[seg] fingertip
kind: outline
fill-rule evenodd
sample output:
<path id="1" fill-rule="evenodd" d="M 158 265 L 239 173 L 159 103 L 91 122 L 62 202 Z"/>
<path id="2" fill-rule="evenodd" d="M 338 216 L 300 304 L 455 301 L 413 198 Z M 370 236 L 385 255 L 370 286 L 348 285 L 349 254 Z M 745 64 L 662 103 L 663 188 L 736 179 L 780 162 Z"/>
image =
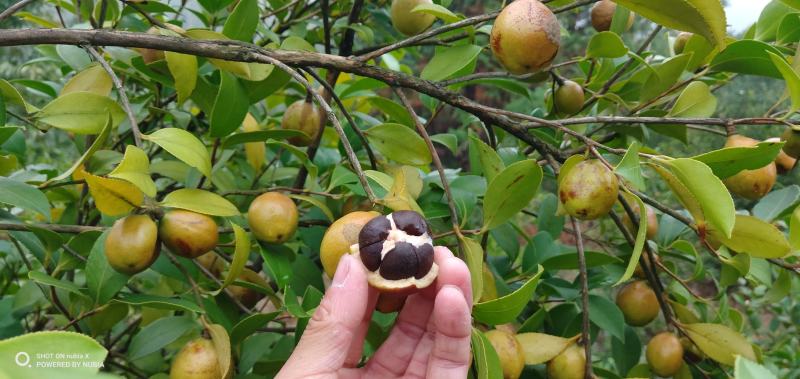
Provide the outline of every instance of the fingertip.
<path id="1" fill-rule="evenodd" d="M 437 332 L 442 333 L 447 336 L 455 338 L 462 338 L 470 335 L 471 327 L 471 319 L 469 306 L 465 295 L 459 287 L 452 285 L 444 285 L 436 297 L 434 309 L 434 318 Z"/>
<path id="2" fill-rule="evenodd" d="M 451 255 L 449 259 L 443 259 L 437 263 L 439 266 L 439 273 L 436 284 L 438 292 L 446 286 L 451 285 L 457 287 L 467 303 L 471 308 L 472 302 L 472 293 L 470 272 L 465 262 L 460 259 L 455 257 Z"/>

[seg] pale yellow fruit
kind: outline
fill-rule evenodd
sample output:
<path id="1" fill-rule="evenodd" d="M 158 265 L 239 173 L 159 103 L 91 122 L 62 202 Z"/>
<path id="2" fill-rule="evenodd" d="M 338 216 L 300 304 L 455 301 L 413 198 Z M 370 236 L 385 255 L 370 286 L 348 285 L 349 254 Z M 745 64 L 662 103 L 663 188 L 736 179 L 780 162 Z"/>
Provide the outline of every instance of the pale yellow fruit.
<path id="1" fill-rule="evenodd" d="M 547 363 L 547 373 L 549 379 L 584 379 L 586 359 L 584 348 L 576 344 L 571 344 L 564 351 Z"/>
<path id="2" fill-rule="evenodd" d="M 653 337 L 647 344 L 646 353 L 646 359 L 653 373 L 663 377 L 670 377 L 676 374 L 680 369 L 683 364 L 683 356 L 684 352 L 683 347 L 679 339 L 673 334 L 669 332 L 663 332 Z"/>
<path id="3" fill-rule="evenodd" d="M 333 278 L 336 268 L 341 257 L 345 254 L 350 252 L 351 245 L 357 244 L 359 233 L 364 225 L 372 219 L 380 215 L 380 213 L 372 211 L 354 211 L 336 220 L 326 231 L 324 235 L 319 249 L 321 262 L 328 277 Z"/>
<path id="4" fill-rule="evenodd" d="M 503 373 L 503 379 L 515 379 L 519 378 L 525 365 L 524 355 L 524 351 L 520 343 L 514 335 L 506 331 L 494 329 L 485 333 L 485 335 L 497 353 Z"/>
<path id="5" fill-rule="evenodd" d="M 218 241 L 218 228 L 216 222 L 209 216 L 185 210 L 175 209 L 167 212 L 161 220 L 159 226 L 159 237 L 171 252 L 187 258 L 196 258 L 210 251 L 215 248 Z"/>
<path id="6" fill-rule="evenodd" d="M 394 28 L 403 34 L 409 36 L 420 34 L 431 26 L 435 20 L 435 16 L 431 14 L 420 12 L 411 12 L 416 6 L 423 4 L 433 4 L 432 0 L 393 0 L 391 7 L 391 20 Z"/>
<path id="7" fill-rule="evenodd" d="M 146 215 L 130 215 L 116 221 L 110 231 L 104 244 L 106 257 L 110 266 L 119 272 L 131 275 L 144 271 L 154 262 L 158 255 L 160 248 L 160 244 L 158 240 L 158 231 L 155 222 Z"/>
<path id="8" fill-rule="evenodd" d="M 252 232 L 258 240 L 270 243 L 283 243 L 293 236 L 298 226 L 298 220 L 299 216 L 295 203 L 287 196 L 277 192 L 267 192 L 254 199 L 249 208 L 248 213 L 248 221 Z"/>
<path id="9" fill-rule="evenodd" d="M 186 344 L 173 359 L 170 370 L 170 379 L 220 379 L 222 375 L 219 363 L 217 352 L 211 340 L 203 338 L 198 338 Z"/>
<path id="10" fill-rule="evenodd" d="M 753 170 L 745 170 L 725 179 L 724 182 L 727 188 L 733 193 L 750 200 L 756 200 L 761 198 L 770 192 L 777 179 L 777 169 L 775 163 L 770 163 L 769 165 Z M 744 147 L 757 145 L 758 141 L 751 138 L 736 134 L 729 137 L 726 142 L 725 147 Z"/>
<path id="11" fill-rule="evenodd" d="M 613 16 L 616 10 L 616 4 L 610 0 L 602 0 L 594 4 L 591 10 L 591 22 L 596 31 L 601 32 L 610 30 L 613 19 Z M 634 21 L 635 16 L 631 11 L 625 31 L 626 30 L 630 29 Z"/>
<path id="12" fill-rule="evenodd" d="M 306 146 L 316 139 L 317 135 L 321 132 L 322 126 L 321 122 L 323 115 L 319 108 L 312 103 L 304 100 L 298 100 L 289 106 L 286 110 L 282 118 L 281 127 L 288 130 L 296 130 L 304 133 L 304 136 L 292 137 L 288 139 L 289 143 L 299 146 Z"/>

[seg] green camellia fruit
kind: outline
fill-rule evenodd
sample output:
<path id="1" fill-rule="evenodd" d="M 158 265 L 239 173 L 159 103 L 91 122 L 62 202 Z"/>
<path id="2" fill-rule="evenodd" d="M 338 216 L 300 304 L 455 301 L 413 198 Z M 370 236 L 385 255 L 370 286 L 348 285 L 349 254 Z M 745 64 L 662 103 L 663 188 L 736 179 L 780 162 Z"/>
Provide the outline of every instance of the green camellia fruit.
<path id="1" fill-rule="evenodd" d="M 684 32 L 680 32 L 676 38 L 673 45 L 673 50 L 676 55 L 683 53 L 684 50 L 688 41 L 692 37 L 693 33 Z"/>
<path id="2" fill-rule="evenodd" d="M 554 358 L 547 363 L 547 375 L 549 379 L 584 379 L 586 370 L 585 371 L 586 358 L 584 349 L 580 346 L 576 344 L 572 344 Z"/>
<path id="3" fill-rule="evenodd" d="M 617 176 L 600 161 L 594 159 L 580 162 L 565 174 L 559 185 L 559 197 L 565 211 L 572 216 L 584 220 L 593 220 L 605 215 L 610 211 L 617 199 L 619 186 Z"/>
<path id="4" fill-rule="evenodd" d="M 791 157 L 796 159 L 800 158 L 800 131 L 797 131 L 790 127 L 785 130 L 785 131 L 781 137 L 781 140 L 785 141 L 785 144 L 782 149 L 787 154 Z"/>
<path id="5" fill-rule="evenodd" d="M 676 374 L 680 369 L 683 364 L 683 358 L 684 350 L 679 338 L 669 332 L 662 332 L 653 337 L 647 344 L 646 353 L 646 359 L 653 373 L 663 377 L 670 377 Z"/>
<path id="6" fill-rule="evenodd" d="M 299 146 L 306 146 L 316 139 L 317 135 L 321 132 L 322 126 L 321 121 L 323 116 L 319 108 L 312 103 L 304 100 L 299 100 L 290 105 L 286 110 L 282 118 L 281 127 L 288 130 L 295 130 L 303 132 L 306 135 L 288 138 L 288 141 L 292 144 Z"/>
<path id="7" fill-rule="evenodd" d="M 509 72 L 515 74 L 535 73 L 548 67 L 556 56 L 560 46 L 560 25 L 555 16 L 549 8 L 536 0 L 517 0 L 509 4 L 500 12 L 493 25 L 490 38 L 490 46 L 494 55 Z"/>
<path id="8" fill-rule="evenodd" d="M 610 0 L 600 0 L 591 8 L 591 23 L 595 30 L 599 32 L 608 31 L 610 30 L 616 8 L 616 4 Z M 628 22 L 625 30 L 630 29 L 633 24 L 635 16 L 634 16 L 633 12 L 630 12 Z"/>
<path id="9" fill-rule="evenodd" d="M 731 192 L 750 200 L 756 200 L 761 198 L 770 192 L 777 179 L 777 169 L 774 162 L 763 167 L 753 170 L 744 170 L 732 176 L 725 179 L 724 183 Z M 755 146 L 759 141 L 740 135 L 737 134 L 729 136 L 724 147 L 742 147 Z"/>
<path id="10" fill-rule="evenodd" d="M 648 324 L 654 320 L 657 316 L 660 308 L 655 292 L 643 281 L 633 281 L 618 292 L 616 299 L 616 303 L 623 313 L 626 323 L 632 326 L 643 326 Z"/>
<path id="11" fill-rule="evenodd" d="M 213 219 L 209 216 L 185 210 L 177 209 L 167 212 L 161 220 L 159 226 L 159 236 L 170 251 L 178 255 L 188 258 L 196 258 L 212 250 L 216 245 L 218 241 L 218 232 L 217 225 Z"/>
<path id="12" fill-rule="evenodd" d="M 217 352 L 211 340 L 204 338 L 197 338 L 187 343 L 178 353 L 173 359 L 170 370 L 170 379 L 221 379 L 222 375 Z"/>
<path id="13" fill-rule="evenodd" d="M 105 242 L 105 255 L 110 266 L 119 272 L 130 275 L 136 274 L 148 268 L 157 258 L 160 248 L 157 227 L 154 221 L 148 215 L 130 215 L 116 221 L 112 227 Z"/>
<path id="14" fill-rule="evenodd" d="M 524 352 L 521 344 L 513 334 L 506 331 L 494 329 L 485 333 L 485 335 L 497 353 L 503 373 L 503 379 L 518 379 L 520 376 L 525 365 Z"/>
<path id="15" fill-rule="evenodd" d="M 432 0 L 393 0 L 391 7 L 391 21 L 396 30 L 407 36 L 411 36 L 419 34 L 426 30 L 432 25 L 435 20 L 435 16 L 431 14 L 420 12 L 411 12 L 414 8 L 422 4 L 433 4 Z"/>
<path id="16" fill-rule="evenodd" d="M 567 80 L 555 91 L 554 98 L 554 102 L 556 111 L 562 114 L 570 115 L 579 112 L 583 107 L 585 99 L 583 88 L 577 83 L 573 81 Z"/>
<path id="17" fill-rule="evenodd" d="M 292 199 L 287 196 L 277 192 L 267 192 L 254 199 L 249 208 L 248 213 L 248 220 L 251 230 L 257 239 L 264 242 L 273 243 L 283 243 L 293 236 L 298 226 L 298 213 L 297 208 Z"/>

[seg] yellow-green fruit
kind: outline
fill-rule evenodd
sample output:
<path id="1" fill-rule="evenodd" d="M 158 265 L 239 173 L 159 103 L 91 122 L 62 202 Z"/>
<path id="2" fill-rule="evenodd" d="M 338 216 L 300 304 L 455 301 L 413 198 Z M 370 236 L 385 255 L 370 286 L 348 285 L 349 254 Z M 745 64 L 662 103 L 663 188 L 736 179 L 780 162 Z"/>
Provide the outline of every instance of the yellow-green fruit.
<path id="1" fill-rule="evenodd" d="M 146 48 L 135 48 L 140 54 L 145 64 L 149 64 L 159 60 L 165 59 L 164 51 Z M 149 34 L 156 35 L 160 35 L 159 31 L 156 27 L 152 27 L 146 32 Z"/>
<path id="2" fill-rule="evenodd" d="M 616 4 L 610 0 L 602 0 L 594 4 L 591 10 L 591 23 L 595 30 L 599 32 L 608 31 L 610 30 L 616 8 Z M 634 21 L 634 16 L 633 12 L 630 12 L 628 22 L 626 26 L 626 30 L 630 29 Z"/>
<path id="3" fill-rule="evenodd" d="M 138 273 L 148 268 L 157 258 L 159 251 L 158 230 L 155 222 L 146 215 L 130 215 L 116 221 L 112 227 L 105 242 L 105 254 L 108 262 L 116 271 L 130 275 Z"/>
<path id="4" fill-rule="evenodd" d="M 310 102 L 303 100 L 299 100 L 290 105 L 286 110 L 282 118 L 281 127 L 288 130 L 297 130 L 302 132 L 306 135 L 288 138 L 288 141 L 292 144 L 299 146 L 307 146 L 310 142 L 315 140 L 322 127 L 321 123 L 322 113 L 317 106 Z"/>
<path id="5" fill-rule="evenodd" d="M 669 377 L 675 375 L 679 370 L 683 364 L 683 355 L 684 351 L 679 339 L 673 334 L 669 332 L 662 332 L 653 337 L 647 345 L 646 352 L 646 359 L 653 373 L 663 377 Z"/>
<path id="6" fill-rule="evenodd" d="M 495 329 L 485 333 L 485 335 L 497 353 L 499 358 L 503 373 L 503 379 L 516 379 L 520 377 L 521 373 L 525 366 L 524 353 L 523 347 L 514 335 L 505 331 Z"/>
<path id="7" fill-rule="evenodd" d="M 360 231 L 367 222 L 380 215 L 380 213 L 372 211 L 354 211 L 336 220 L 326 231 L 322 239 L 320 249 L 320 257 L 324 270 L 329 278 L 333 278 L 337 266 L 340 259 L 344 254 L 349 253 L 351 246 L 358 243 L 358 236 Z"/>
<path id="8" fill-rule="evenodd" d="M 781 137 L 781 140 L 785 141 L 785 144 L 782 149 L 787 154 L 791 157 L 796 159 L 800 158 L 800 131 L 796 131 L 790 127 L 785 130 L 785 131 Z"/>
<path id="9" fill-rule="evenodd" d="M 170 379 L 221 379 L 222 375 L 219 364 L 218 355 L 212 341 L 204 338 L 197 338 L 187 343 L 173 359 L 170 370 Z"/>
<path id="10" fill-rule="evenodd" d="M 777 179 L 777 168 L 773 162 L 768 165 L 754 170 L 744 170 L 724 180 L 726 187 L 732 192 L 747 199 L 754 200 L 760 199 L 765 195 L 770 192 Z M 729 137 L 726 142 L 725 147 L 742 147 L 755 146 L 759 141 L 737 134 Z"/>
<path id="11" fill-rule="evenodd" d="M 654 210 L 650 206 L 646 206 L 647 223 L 646 238 L 649 239 L 653 239 L 657 235 L 658 229 L 658 220 Z M 623 214 L 623 222 L 627 229 L 634 234 L 638 232 L 638 225 L 633 225 L 631 219 L 625 211 Z M 630 205 L 634 213 L 639 217 L 639 208 L 638 204 L 631 202 Z"/>
<path id="12" fill-rule="evenodd" d="M 776 157 L 774 161 L 776 165 L 777 171 L 780 174 L 785 174 L 792 170 L 798 160 L 788 155 L 785 151 L 781 150 Z M 780 137 L 768 138 L 765 142 L 781 142 Z"/>
<path id="13" fill-rule="evenodd" d="M 242 304 L 249 308 L 251 308 L 257 304 L 264 296 L 262 293 L 253 289 L 246 287 L 234 285 L 231 285 L 227 288 L 230 294 Z M 240 281 L 252 283 L 266 288 L 269 287 L 269 283 L 256 272 L 245 267 L 237 278 Z"/>
<path id="14" fill-rule="evenodd" d="M 585 366 L 586 362 L 584 349 L 580 346 L 576 344 L 572 344 L 557 356 L 547 363 L 547 374 L 549 379 L 584 379 L 585 375 Z"/>
<path id="15" fill-rule="evenodd" d="M 578 112 L 583 108 L 585 97 L 583 89 L 579 84 L 573 81 L 567 80 L 556 90 L 554 97 L 554 102 L 556 109 L 556 111 L 562 114 L 574 114 Z"/>
<path id="16" fill-rule="evenodd" d="M 557 54 L 560 46 L 560 25 L 555 16 L 549 8 L 536 0 L 516 0 L 507 5 L 496 18 L 490 35 L 490 46 L 494 55 L 509 72 L 515 74 L 535 73 L 549 66 Z"/>
<path id="17" fill-rule="evenodd" d="M 435 16 L 431 14 L 420 12 L 411 12 L 416 6 L 423 4 L 433 4 L 431 0 L 393 0 L 391 7 L 391 20 L 394 28 L 403 34 L 408 36 L 412 36 L 421 33 L 430 27 L 435 20 Z"/>
<path id="18" fill-rule="evenodd" d="M 616 303 L 623 313 L 626 323 L 632 326 L 643 326 L 648 324 L 654 320 L 657 316 L 660 308 L 655 292 L 643 281 L 634 281 L 626 286 L 618 292 L 616 299 Z"/>
<path id="19" fill-rule="evenodd" d="M 484 263 L 482 272 L 483 284 L 483 289 L 481 297 L 479 301 L 482 302 L 493 300 L 497 298 L 498 294 L 495 279 L 491 271 L 486 263 Z"/>
<path id="20" fill-rule="evenodd" d="M 596 219 L 607 214 L 616 202 L 618 194 L 618 180 L 614 173 L 599 160 L 587 160 L 578 163 L 564 176 L 559 185 L 559 197 L 565 211 L 574 217 L 584 220 Z"/>
<path id="21" fill-rule="evenodd" d="M 681 54 L 684 50 L 688 41 L 692 37 L 693 33 L 684 32 L 680 32 L 676 38 L 673 45 L 673 51 L 677 54 Z"/>
<path id="22" fill-rule="evenodd" d="M 159 236 L 170 251 L 178 255 L 188 258 L 196 258 L 212 250 L 216 245 L 218 241 L 218 231 L 216 222 L 210 217 L 202 214 L 180 209 L 174 209 L 166 213 L 160 222 L 159 227 Z"/>
<path id="23" fill-rule="evenodd" d="M 264 242 L 273 243 L 282 243 L 293 237 L 298 225 L 298 212 L 295 203 L 287 196 L 277 192 L 267 192 L 254 199 L 249 208 L 248 213 L 248 220 L 251 230 L 257 239 Z"/>

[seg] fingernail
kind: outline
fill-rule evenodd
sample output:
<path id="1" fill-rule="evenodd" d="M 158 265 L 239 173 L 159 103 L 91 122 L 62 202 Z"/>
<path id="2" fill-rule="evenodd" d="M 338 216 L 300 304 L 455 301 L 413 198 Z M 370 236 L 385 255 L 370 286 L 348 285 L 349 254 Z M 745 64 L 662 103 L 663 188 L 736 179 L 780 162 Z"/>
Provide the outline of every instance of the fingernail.
<path id="1" fill-rule="evenodd" d="M 336 271 L 331 285 L 335 287 L 344 287 L 346 281 L 349 276 L 351 270 L 352 262 L 352 257 L 348 255 L 344 255 L 340 260 Z"/>

